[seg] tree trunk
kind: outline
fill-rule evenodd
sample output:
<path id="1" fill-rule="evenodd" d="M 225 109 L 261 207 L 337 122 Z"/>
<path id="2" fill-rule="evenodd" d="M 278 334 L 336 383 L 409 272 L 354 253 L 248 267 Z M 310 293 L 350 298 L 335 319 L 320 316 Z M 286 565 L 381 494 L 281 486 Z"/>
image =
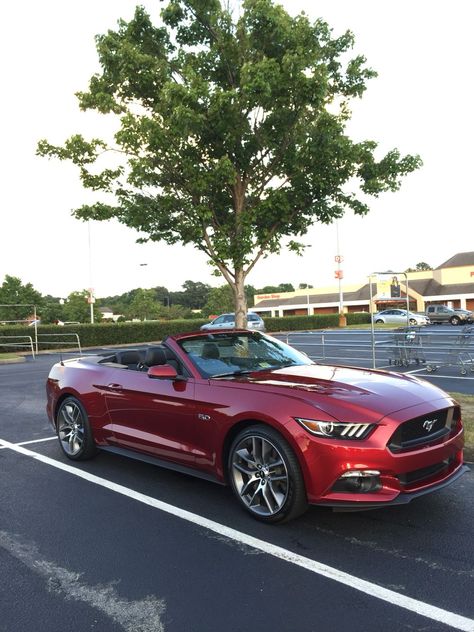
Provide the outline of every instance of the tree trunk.
<path id="1" fill-rule="evenodd" d="M 243 270 L 236 270 L 235 275 L 235 283 L 233 287 L 234 296 L 235 318 L 235 326 L 239 329 L 243 329 L 247 327 L 247 302 L 244 285 L 245 281 L 245 276 Z"/>

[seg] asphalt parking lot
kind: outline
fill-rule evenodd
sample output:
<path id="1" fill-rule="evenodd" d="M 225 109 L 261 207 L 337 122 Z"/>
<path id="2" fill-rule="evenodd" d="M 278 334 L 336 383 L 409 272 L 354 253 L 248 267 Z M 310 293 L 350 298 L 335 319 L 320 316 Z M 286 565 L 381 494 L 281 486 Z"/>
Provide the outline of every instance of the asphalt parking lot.
<path id="1" fill-rule="evenodd" d="M 315 361 L 326 364 L 339 364 L 362 367 L 409 373 L 430 381 L 446 391 L 474 394 L 474 327 L 469 328 L 473 332 L 467 333 L 465 328 L 448 325 L 430 325 L 432 326 L 410 328 L 409 332 L 386 329 L 375 329 L 374 350 L 370 330 L 330 330 L 319 332 L 293 332 L 277 335 L 277 337 L 304 352 Z"/>
<path id="2" fill-rule="evenodd" d="M 45 417 L 44 381 L 55 356 L 41 356 L 34 362 L 0 366 L 0 562 L 1 566 L 0 625 L 1 632 L 112 630 L 136 632 L 276 630 L 292 632 L 358 630 L 474 630 L 474 553 L 472 545 L 474 474 L 470 471 L 450 487 L 406 506 L 359 513 L 336 513 L 315 506 L 293 523 L 272 528 L 256 522 L 240 509 L 227 488 L 104 452 L 92 461 L 76 464 L 64 459 Z"/>

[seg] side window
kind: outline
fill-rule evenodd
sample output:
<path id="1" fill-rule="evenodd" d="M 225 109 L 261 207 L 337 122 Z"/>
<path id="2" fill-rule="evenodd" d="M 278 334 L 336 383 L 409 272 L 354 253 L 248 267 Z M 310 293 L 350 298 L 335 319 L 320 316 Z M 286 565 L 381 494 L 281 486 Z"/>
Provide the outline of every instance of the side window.
<path id="1" fill-rule="evenodd" d="M 213 324 L 221 324 L 225 322 L 225 317 L 221 316 L 215 320 L 214 319 Z"/>
<path id="2" fill-rule="evenodd" d="M 223 321 L 221 322 L 227 323 L 234 322 L 234 316 L 232 315 L 228 315 L 223 317 Z"/>

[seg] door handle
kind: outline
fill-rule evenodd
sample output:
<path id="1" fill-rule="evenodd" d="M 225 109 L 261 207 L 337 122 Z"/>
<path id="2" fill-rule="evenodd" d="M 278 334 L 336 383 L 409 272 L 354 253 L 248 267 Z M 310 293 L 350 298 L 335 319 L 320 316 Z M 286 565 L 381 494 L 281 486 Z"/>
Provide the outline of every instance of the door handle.
<path id="1" fill-rule="evenodd" d="M 120 384 L 116 383 L 111 383 L 107 385 L 107 388 L 111 390 L 122 390 L 123 388 L 124 387 Z"/>

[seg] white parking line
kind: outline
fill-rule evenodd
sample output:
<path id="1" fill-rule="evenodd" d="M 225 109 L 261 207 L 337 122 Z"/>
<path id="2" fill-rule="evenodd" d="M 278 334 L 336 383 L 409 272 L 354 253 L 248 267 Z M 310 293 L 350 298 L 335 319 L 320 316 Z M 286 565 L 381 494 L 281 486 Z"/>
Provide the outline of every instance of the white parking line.
<path id="1" fill-rule="evenodd" d="M 461 379 L 464 381 L 473 381 L 474 377 L 468 377 L 463 375 L 453 376 L 449 376 L 440 374 L 436 374 L 433 372 L 429 372 L 425 368 L 419 369 L 406 372 L 412 374 L 417 374 L 425 371 L 426 377 L 444 379 L 448 379 L 457 380 Z"/>
<path id="2" fill-rule="evenodd" d="M 29 450 L 21 446 L 0 439 L 0 446 L 29 457 L 127 497 L 209 530 L 220 535 L 305 569 L 316 574 L 335 581 L 365 594 L 379 599 L 459 630 L 466 632 L 474 632 L 474 620 L 420 601 L 401 594 L 316 561 L 213 521 L 199 515 L 169 504 L 108 480 Z"/>
<path id="3" fill-rule="evenodd" d="M 57 439 L 56 435 L 50 437 L 39 439 L 26 441 L 18 443 L 12 444 L 14 445 L 21 446 L 33 444 L 43 442 L 51 441 Z M 4 449 L 9 447 L 10 446 L 0 445 L 0 449 Z"/>
<path id="4" fill-rule="evenodd" d="M 50 437 L 39 439 L 21 442 L 14 445 L 22 446 L 43 442 L 45 442 L 55 440 L 57 439 L 56 435 Z"/>

